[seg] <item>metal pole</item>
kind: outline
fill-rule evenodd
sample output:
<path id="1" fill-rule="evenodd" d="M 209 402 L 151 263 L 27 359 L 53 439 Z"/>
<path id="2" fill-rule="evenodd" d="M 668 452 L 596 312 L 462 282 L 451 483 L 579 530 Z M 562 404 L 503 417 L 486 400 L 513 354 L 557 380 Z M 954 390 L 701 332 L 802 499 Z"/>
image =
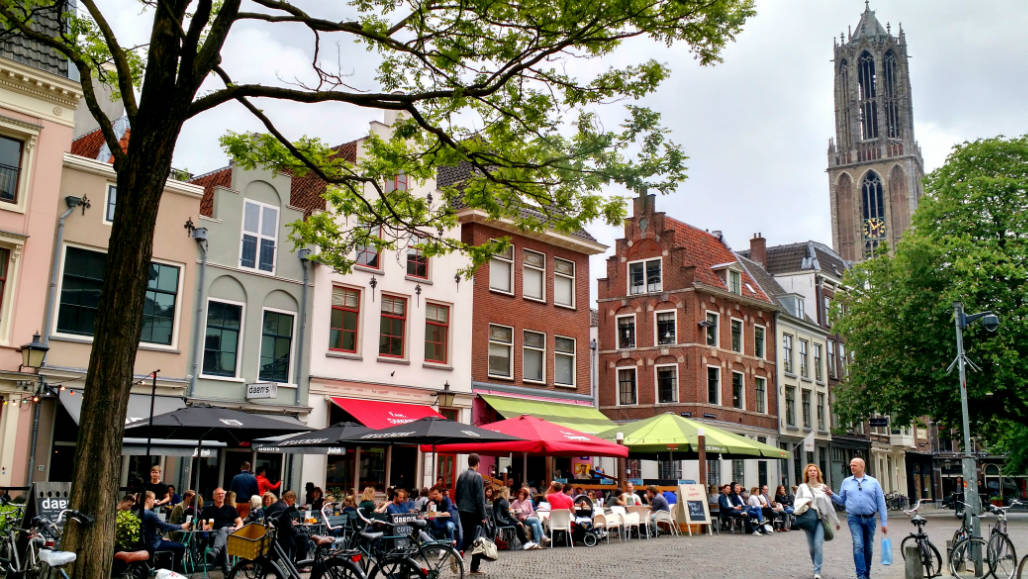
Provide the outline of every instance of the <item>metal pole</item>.
<path id="1" fill-rule="evenodd" d="M 957 356 L 957 363 L 960 386 L 962 417 L 964 454 L 962 460 L 965 494 L 965 501 L 968 505 L 965 514 L 967 518 L 972 537 L 980 537 L 980 529 L 979 520 L 977 516 L 980 510 L 980 500 L 978 495 L 976 462 L 971 449 L 971 445 L 967 396 L 964 351 L 962 334 L 965 318 L 961 302 L 954 302 Z M 972 544 L 972 555 L 975 561 L 976 573 L 980 575 L 982 562 L 979 550 Z"/>
<path id="2" fill-rule="evenodd" d="M 38 438 L 40 414 L 40 408 L 43 398 L 42 394 L 46 389 L 45 376 L 39 374 L 40 381 L 39 394 L 33 397 L 38 399 L 38 401 L 33 401 L 34 407 L 34 414 L 31 438 L 28 472 L 26 479 L 26 485 L 31 486 L 34 480 L 34 475 Z"/>
<path id="3" fill-rule="evenodd" d="M 707 465 L 705 441 L 705 429 L 701 428 L 698 428 L 697 433 L 697 446 L 699 473 L 699 483 L 706 488 L 707 486 Z"/>
<path id="4" fill-rule="evenodd" d="M 148 432 L 146 450 L 146 469 L 152 468 L 151 451 L 153 420 L 155 405 L 155 396 L 157 384 L 157 375 L 160 370 L 159 369 L 152 372 L 152 385 L 150 406 L 148 428 Z"/>

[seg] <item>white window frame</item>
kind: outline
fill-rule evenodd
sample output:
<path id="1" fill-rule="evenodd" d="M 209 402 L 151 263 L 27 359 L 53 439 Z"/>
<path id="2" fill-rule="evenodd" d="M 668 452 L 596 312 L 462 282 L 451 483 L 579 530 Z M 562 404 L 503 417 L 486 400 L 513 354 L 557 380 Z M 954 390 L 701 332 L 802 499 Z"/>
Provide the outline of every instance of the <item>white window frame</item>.
<path id="1" fill-rule="evenodd" d="M 544 332 L 527 329 L 523 329 L 522 336 L 522 381 L 526 383 L 542 384 L 546 384 L 546 346 L 548 335 Z M 540 357 L 541 373 L 541 379 L 538 380 L 526 378 L 525 370 L 526 350 L 530 350 L 534 352 L 538 352 Z M 527 333 L 536 334 L 542 336 L 542 348 L 537 348 L 533 346 L 528 346 L 524 338 Z"/>
<path id="2" fill-rule="evenodd" d="M 722 406 L 723 391 L 722 368 L 719 366 L 711 365 L 707 365 L 705 374 L 704 375 L 704 384 L 707 395 L 706 397 L 707 403 L 711 405 Z M 718 387 L 717 391 L 718 397 L 717 401 L 711 401 L 709 395 L 710 390 L 709 385 L 709 375 L 710 369 L 716 369 L 718 374 Z"/>
<path id="3" fill-rule="evenodd" d="M 789 375 L 794 375 L 795 370 L 793 356 L 793 335 L 788 333 L 783 333 L 782 337 L 783 367 L 784 372 Z"/>
<path id="4" fill-rule="evenodd" d="M 515 295 L 514 280 L 514 257 L 516 254 L 514 244 L 510 244 L 507 250 L 511 255 L 508 257 L 502 254 L 495 254 L 490 258 L 489 279 L 489 289 L 490 291 L 506 295 Z M 509 290 L 498 288 L 493 285 L 492 264 L 493 261 L 503 262 L 507 264 L 509 273 L 508 278 L 508 284 Z"/>
<path id="5" fill-rule="evenodd" d="M 35 166 L 34 160 L 40 132 L 43 127 L 23 121 L 0 115 L 0 134 L 11 139 L 20 140 L 22 144 L 19 171 L 19 180 L 16 193 L 16 199 L 15 203 L 5 202 L 0 202 L 0 210 L 21 213 L 25 213 L 27 209 L 28 198 L 33 189 L 33 170 Z"/>
<path id="6" fill-rule="evenodd" d="M 742 273 L 733 269 L 729 269 L 727 272 L 727 279 L 726 279 L 729 292 L 735 295 L 742 295 Z"/>
<path id="7" fill-rule="evenodd" d="M 203 328 L 199 339 L 205 339 L 207 326 L 209 317 L 209 305 L 212 301 L 240 307 L 240 327 L 237 348 L 236 364 L 234 376 L 230 377 L 224 376 L 208 375 L 203 373 L 203 353 L 201 352 L 199 368 L 199 377 L 204 379 L 233 382 L 243 382 L 241 371 L 244 356 L 246 318 L 247 303 L 229 299 L 212 297 L 208 297 L 205 304 Z"/>
<path id="8" fill-rule="evenodd" d="M 616 406 L 630 407 L 639 405 L 639 393 L 638 370 L 636 366 L 617 366 L 615 369 L 614 376 L 615 382 Z M 621 399 L 620 380 L 620 374 L 622 370 L 628 370 L 632 371 L 634 378 L 633 380 L 635 393 L 635 402 L 628 404 L 623 403 Z"/>
<path id="9" fill-rule="evenodd" d="M 824 392 L 816 392 L 817 408 L 815 412 L 818 431 L 826 433 L 828 425 L 826 403 L 827 397 Z"/>
<path id="10" fill-rule="evenodd" d="M 546 293 L 546 254 L 537 251 L 526 249 L 522 249 L 522 265 L 523 269 L 522 282 L 522 297 L 527 300 L 536 301 L 545 303 L 547 298 Z M 526 281 L 527 277 L 525 274 L 525 270 L 531 270 L 539 273 L 540 293 L 540 297 L 529 296 L 526 290 Z M 533 254 L 541 259 L 541 266 L 530 265 L 525 258 L 529 254 Z"/>
<path id="11" fill-rule="evenodd" d="M 763 360 L 766 359 L 767 331 L 766 327 L 763 325 L 758 325 L 754 324 L 754 356 L 759 359 Z M 757 328 L 761 331 L 763 338 L 761 345 L 761 350 L 757 352 L 756 345 L 756 340 Z"/>
<path id="12" fill-rule="evenodd" d="M 802 427 L 806 429 L 813 429 L 814 425 L 814 413 L 812 407 L 814 403 L 813 398 L 813 391 L 808 388 L 801 388 L 800 405 L 800 410 Z M 806 399 L 807 404 L 804 404 L 804 399 Z"/>
<path id="13" fill-rule="evenodd" d="M 3 293 L 0 297 L 0 345 L 11 345 L 11 336 L 12 316 L 19 280 L 20 264 L 24 255 L 24 244 L 25 238 L 20 238 L 0 232 L 0 248 L 8 250 L 7 279 L 3 289 Z M 56 319 L 53 326 L 56 327 Z"/>
<path id="14" fill-rule="evenodd" d="M 243 199 L 239 233 L 240 237 L 238 267 L 243 270 L 268 275 L 275 275 L 277 268 L 277 260 L 279 247 L 278 240 L 278 234 L 282 211 L 281 207 L 250 199 Z M 273 257 L 271 271 L 260 269 L 260 250 L 261 240 L 272 239 L 263 234 L 264 208 L 275 209 L 276 215 Z M 256 236 L 257 240 L 253 267 L 242 266 L 243 250 L 243 237 L 248 234 Z M 244 230 L 247 204 L 257 205 L 260 209 L 256 234 Z"/>
<path id="15" fill-rule="evenodd" d="M 821 383 L 824 381 L 824 373 L 822 365 L 823 361 L 823 349 L 821 343 L 813 343 L 813 358 L 812 356 L 814 371 L 814 378 L 816 382 Z"/>
<path id="16" fill-rule="evenodd" d="M 738 318 L 730 317 L 730 330 L 729 335 L 730 341 L 729 348 L 734 352 L 742 354 L 745 349 L 745 325 L 744 320 Z M 739 350 L 734 349 L 734 344 L 731 343 L 732 339 L 732 325 L 736 322 L 738 322 L 740 330 L 739 337 Z"/>
<path id="17" fill-rule="evenodd" d="M 785 387 L 784 396 L 785 418 L 787 427 L 796 427 L 796 410 L 795 405 L 796 401 L 795 397 L 796 387 L 790 385 Z M 790 407 L 790 401 L 789 394 L 791 389 L 792 393 L 792 404 Z M 792 410 L 792 422 L 789 421 L 790 409 Z"/>
<path id="18" fill-rule="evenodd" d="M 754 411 L 760 413 L 767 414 L 768 410 L 767 389 L 767 378 L 760 376 L 754 376 L 755 402 Z M 763 395 L 761 398 L 760 394 L 761 390 L 756 386 L 761 383 L 763 383 Z M 759 410 L 762 401 L 763 410 Z"/>
<path id="19" fill-rule="evenodd" d="M 680 384 L 678 366 L 677 362 L 668 364 L 655 364 L 653 374 L 654 400 L 656 405 L 673 405 L 679 403 L 679 390 Z M 674 378 L 673 399 L 669 402 L 660 402 L 659 374 L 661 368 L 673 368 L 675 374 Z"/>
<path id="20" fill-rule="evenodd" d="M 572 309 L 576 309 L 576 284 L 577 276 L 576 263 L 572 260 L 554 257 L 554 265 L 553 269 L 554 275 L 554 283 L 553 300 L 555 306 Z M 557 300 L 558 293 L 556 287 L 558 279 L 567 280 L 570 284 L 570 289 L 571 303 L 562 303 Z M 571 273 L 570 275 L 559 272 L 556 262 L 563 262 L 571 265 Z"/>
<path id="21" fill-rule="evenodd" d="M 798 340 L 799 350 L 799 359 L 800 365 L 799 369 L 801 378 L 810 379 L 810 362 L 809 358 L 810 340 L 801 338 Z"/>
<path id="22" fill-rule="evenodd" d="M 487 332 L 488 346 L 492 346 L 494 344 L 506 346 L 509 348 L 508 376 L 493 374 L 488 357 L 488 347 L 487 349 L 487 375 L 492 378 L 507 380 L 514 380 L 514 327 L 501 324 L 494 324 L 490 323 L 487 327 Z M 511 343 L 493 342 L 491 329 L 492 326 L 509 329 L 511 333 Z"/>
<path id="23" fill-rule="evenodd" d="M 838 376 L 837 371 L 837 362 L 835 355 L 834 340 L 826 340 L 826 355 L 828 375 L 829 378 L 835 378 Z"/>
<path id="24" fill-rule="evenodd" d="M 653 344 L 660 346 L 672 346 L 678 344 L 677 323 L 677 311 L 673 309 L 667 310 L 658 310 L 654 311 L 653 320 L 653 327 L 654 337 Z M 671 314 L 674 328 L 674 334 L 672 342 L 666 344 L 661 342 L 659 332 L 658 318 L 660 314 Z"/>
<path id="25" fill-rule="evenodd" d="M 577 339 L 567 336 L 554 335 L 554 344 L 553 348 L 554 356 L 554 385 L 560 387 L 573 388 L 577 388 Z M 571 361 L 572 377 L 572 384 L 562 383 L 557 381 L 557 360 L 559 356 L 570 357 Z M 571 340 L 572 344 L 572 353 L 561 352 L 556 349 L 556 341 L 559 339 Z"/>
<path id="26" fill-rule="evenodd" d="M 663 265 L 661 256 L 644 259 L 631 261 L 626 264 L 626 287 L 628 295 L 642 295 L 652 293 L 659 293 L 663 291 Z M 659 265 L 660 277 L 659 287 L 653 290 L 649 289 L 646 276 L 646 264 L 652 261 L 658 261 Z M 643 272 L 643 282 L 641 291 L 633 291 L 631 279 L 631 266 L 642 262 Z"/>
<path id="27" fill-rule="evenodd" d="M 114 192 L 115 196 L 115 214 L 117 210 L 117 183 L 107 183 L 105 189 L 102 217 L 103 224 L 108 225 L 113 225 L 113 215 L 110 220 L 108 217 L 107 212 L 110 202 L 111 193 Z"/>
<path id="28" fill-rule="evenodd" d="M 720 345 L 720 313 L 713 311 L 705 310 L 704 321 L 709 321 L 710 314 L 714 316 L 716 320 L 714 328 L 705 327 L 706 334 L 704 337 L 704 346 L 718 348 Z M 714 340 L 714 344 L 710 344 L 708 337 L 713 329 Z"/>
<path id="29" fill-rule="evenodd" d="M 287 387 L 296 387 L 294 371 L 296 362 L 295 356 L 297 332 L 298 312 L 269 307 L 262 307 L 261 312 L 261 328 L 263 328 L 263 323 L 265 312 L 271 312 L 280 314 L 291 315 L 293 322 L 290 343 L 289 364 L 287 372 L 287 382 L 277 384 Z M 261 340 L 258 346 L 257 367 L 256 375 L 259 382 L 260 367 L 260 363 L 263 345 L 263 329 L 259 335 Z"/>
<path id="30" fill-rule="evenodd" d="M 831 298 L 828 296 L 822 296 L 823 307 L 823 327 L 830 327 L 831 325 L 829 317 L 830 311 L 830 302 Z"/>
<path id="31" fill-rule="evenodd" d="M 639 348 L 639 342 L 638 325 L 637 323 L 635 313 L 630 314 L 615 315 L 615 342 L 616 349 L 621 350 Z M 632 318 L 633 344 L 629 346 L 622 347 L 620 336 L 620 320 L 623 318 Z"/>
<path id="32" fill-rule="evenodd" d="M 732 370 L 732 381 L 731 385 L 732 391 L 732 408 L 739 410 L 747 410 L 745 391 L 746 388 L 745 373 Z M 734 403 L 735 391 L 735 377 L 740 376 L 739 380 L 741 388 L 740 397 L 740 406 L 736 407 Z"/>

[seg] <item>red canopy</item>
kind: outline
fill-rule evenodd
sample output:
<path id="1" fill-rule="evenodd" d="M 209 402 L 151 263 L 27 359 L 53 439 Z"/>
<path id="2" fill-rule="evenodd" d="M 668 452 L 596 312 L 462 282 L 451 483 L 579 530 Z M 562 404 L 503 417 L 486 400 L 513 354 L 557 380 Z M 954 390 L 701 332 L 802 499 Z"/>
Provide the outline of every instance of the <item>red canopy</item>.
<path id="1" fill-rule="evenodd" d="M 444 418 L 429 406 L 413 404 L 386 402 L 370 400 L 333 397 L 333 402 L 367 427 L 378 430 L 402 424 L 406 424 L 425 417 L 433 417 Z"/>
<path id="2" fill-rule="evenodd" d="M 474 452 L 482 454 L 499 455 L 511 453 L 522 453 L 555 456 L 601 456 L 628 457 L 627 447 L 529 415 L 522 415 L 518 417 L 480 426 L 485 429 L 510 435 L 522 439 L 518 441 L 483 443 L 468 443 L 441 445 L 434 447 L 435 451 L 441 453 L 467 453 Z M 423 447 L 423 450 L 431 451 L 431 448 Z"/>

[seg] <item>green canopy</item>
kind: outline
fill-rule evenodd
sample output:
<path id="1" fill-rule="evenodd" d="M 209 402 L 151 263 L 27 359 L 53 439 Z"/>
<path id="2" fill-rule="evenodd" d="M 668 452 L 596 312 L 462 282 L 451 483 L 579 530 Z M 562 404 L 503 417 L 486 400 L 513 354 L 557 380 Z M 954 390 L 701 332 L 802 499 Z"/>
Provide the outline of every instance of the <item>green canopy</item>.
<path id="1" fill-rule="evenodd" d="M 618 432 L 624 433 L 624 445 L 628 446 L 633 456 L 661 456 L 669 455 L 683 458 L 695 458 L 698 452 L 698 428 L 705 429 L 705 449 L 708 454 L 719 454 L 726 458 L 789 458 L 789 452 L 702 422 L 682 417 L 672 413 L 664 413 L 648 418 L 624 424 L 599 432 L 597 436 L 614 441 Z"/>
<path id="2" fill-rule="evenodd" d="M 616 424 L 592 406 L 558 403 L 527 399 L 505 397 L 493 395 L 482 394 L 481 398 L 498 412 L 503 417 L 508 419 L 523 415 L 531 415 L 565 427 L 572 428 L 588 434 L 593 434 L 612 427 Z"/>

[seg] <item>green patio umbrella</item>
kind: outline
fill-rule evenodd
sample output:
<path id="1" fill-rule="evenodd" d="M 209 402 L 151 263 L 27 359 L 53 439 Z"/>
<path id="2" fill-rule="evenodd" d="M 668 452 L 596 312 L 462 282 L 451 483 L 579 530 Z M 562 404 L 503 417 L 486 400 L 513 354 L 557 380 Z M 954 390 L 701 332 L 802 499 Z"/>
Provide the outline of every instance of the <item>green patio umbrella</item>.
<path id="1" fill-rule="evenodd" d="M 710 424 L 682 417 L 672 413 L 664 413 L 602 431 L 596 435 L 614 441 L 618 432 L 624 433 L 624 445 L 629 447 L 632 456 L 662 458 L 670 455 L 681 459 L 696 458 L 699 427 L 705 430 L 705 449 L 708 454 L 719 454 L 724 458 L 789 458 L 788 451 L 736 434 Z"/>

